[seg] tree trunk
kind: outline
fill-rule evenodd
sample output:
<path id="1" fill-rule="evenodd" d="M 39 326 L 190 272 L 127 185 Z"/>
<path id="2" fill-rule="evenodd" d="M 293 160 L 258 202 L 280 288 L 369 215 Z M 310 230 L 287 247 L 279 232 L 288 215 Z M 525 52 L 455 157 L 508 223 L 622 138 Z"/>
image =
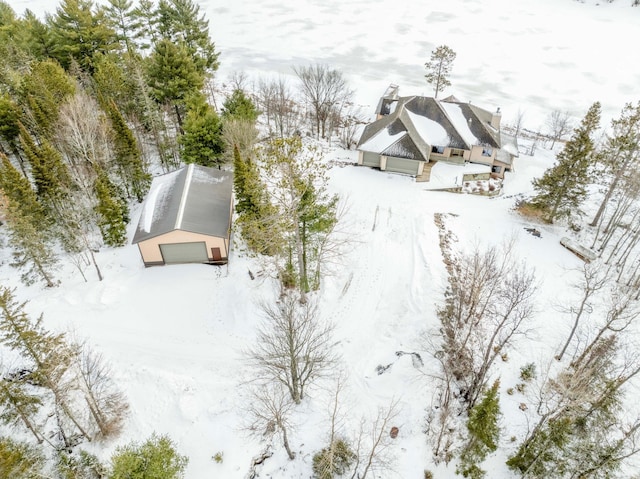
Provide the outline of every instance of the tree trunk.
<path id="1" fill-rule="evenodd" d="M 282 434 L 283 444 L 290 460 L 293 460 L 295 457 L 295 453 L 291 451 L 288 440 L 287 432 L 285 427 L 281 424 L 279 425 L 282 431 Z"/>

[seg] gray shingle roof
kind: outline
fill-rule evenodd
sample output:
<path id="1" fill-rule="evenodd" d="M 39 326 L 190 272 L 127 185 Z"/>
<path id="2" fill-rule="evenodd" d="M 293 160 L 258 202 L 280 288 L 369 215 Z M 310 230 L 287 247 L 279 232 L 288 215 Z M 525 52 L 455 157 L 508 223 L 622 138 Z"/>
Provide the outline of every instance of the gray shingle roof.
<path id="1" fill-rule="evenodd" d="M 179 230 L 219 237 L 227 237 L 230 221 L 233 181 L 232 172 L 191 164 L 176 171 L 154 178 L 145 202 L 132 243 L 134 244 L 175 230 Z"/>
<path id="2" fill-rule="evenodd" d="M 376 149 L 375 153 L 397 156 L 391 153 L 399 152 L 403 158 L 410 158 L 422 160 L 429 155 L 430 146 L 439 146 L 470 150 L 473 145 L 485 145 L 500 149 L 500 132 L 490 127 L 492 113 L 467 103 L 458 102 L 453 96 L 441 101 L 429 97 L 413 96 L 411 97 L 401 97 L 392 101 L 397 103 L 391 113 L 373 122 L 366 126 L 360 139 L 357 148 L 364 146 L 365 151 L 372 151 L 371 146 L 375 145 Z M 371 139 L 386 129 L 387 136 L 391 139 L 401 131 L 406 131 L 408 135 L 389 144 Z M 386 105 L 389 99 L 383 98 L 379 107 Z"/>

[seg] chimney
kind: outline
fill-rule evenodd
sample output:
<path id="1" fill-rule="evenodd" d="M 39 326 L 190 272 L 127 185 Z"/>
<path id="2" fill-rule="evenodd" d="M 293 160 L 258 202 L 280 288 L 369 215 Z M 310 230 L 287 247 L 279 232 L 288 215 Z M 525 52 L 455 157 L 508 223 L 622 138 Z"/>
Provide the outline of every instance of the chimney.
<path id="1" fill-rule="evenodd" d="M 494 129 L 498 130 L 500 129 L 501 115 L 500 107 L 498 107 L 496 111 L 492 114 L 490 124 Z"/>

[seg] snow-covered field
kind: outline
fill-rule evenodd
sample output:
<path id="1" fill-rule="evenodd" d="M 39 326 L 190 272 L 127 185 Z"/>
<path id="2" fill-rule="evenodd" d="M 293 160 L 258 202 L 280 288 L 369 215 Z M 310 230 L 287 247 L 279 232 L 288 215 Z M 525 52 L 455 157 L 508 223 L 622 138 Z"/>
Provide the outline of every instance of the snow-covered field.
<path id="1" fill-rule="evenodd" d="M 346 73 L 359 101 L 371 110 L 390 81 L 399 85 L 401 94 L 432 94 L 423 80 L 423 65 L 434 47 L 446 43 L 458 53 L 448 93 L 490 109 L 501 105 L 506 122 L 524 110 L 526 127 L 538 129 L 551 109 L 568 109 L 579 118 L 593 101 L 601 100 L 606 118 L 616 116 L 625 102 L 637 100 L 640 65 L 627 53 L 640 37 L 640 8 L 631 8 L 626 0 L 604 5 L 566 0 L 449 0 L 444 1 L 320 0 L 213 0 L 201 3 L 221 56 L 220 82 L 240 69 L 256 80 L 259 75 L 291 74 L 291 67 L 322 61 Z M 396 472 L 384 478 L 422 479 L 424 469 L 431 469 L 438 478 L 455 477 L 454 468 L 433 467 L 422 429 L 432 392 L 425 334 L 438 325 L 435 312 L 447 282 L 433 213 L 451 213 L 446 224 L 457 236 L 456 248 L 469 249 L 476 243 L 496 244 L 515 236 L 518 255 L 536 268 L 539 287 L 532 333 L 521 339 L 500 372 L 504 389 L 515 385 L 519 368 L 529 361 L 548 363 L 570 328 L 556 307 L 562 297 L 565 301 L 581 261 L 558 244 L 565 232 L 558 227 L 537 225 L 541 239 L 524 231 L 531 225 L 512 211 L 516 195 L 531 192 L 530 180 L 553 163 L 553 153 L 539 148 L 535 157 L 520 156 L 514 173 L 506 174 L 504 194 L 494 199 L 430 191 L 407 177 L 351 166 L 334 166 L 329 186 L 350 204 L 345 226 L 354 240 L 340 268 L 326 280 L 318 294 L 322 316 L 336 324 L 335 340 L 349 378 L 344 397 L 344 433 L 354 432 L 362 416 L 368 417 L 397 398 L 400 412 L 394 422 L 401 432 L 392 447 Z M 21 286 L 3 251 L 0 284 L 17 287 L 17 298 L 30 301 L 27 309 L 35 315 L 44 312 L 46 326 L 84 336 L 112 363 L 114 376 L 130 400 L 131 414 L 122 436 L 106 446 L 105 456 L 119 444 L 147 438 L 152 432 L 169 434 L 183 454 L 190 456 L 187 479 L 243 478 L 261 443 L 246 434 L 242 393 L 246 370 L 243 350 L 252 342 L 260 317 L 256 303 L 275 294 L 272 281 L 258 275 L 261 265 L 234 250 L 227 267 L 188 265 L 144 269 L 135 245 L 101 252 L 97 256 L 106 279 L 99 283 L 88 269 L 88 284 L 69 267 L 60 271 L 61 286 L 51 290 Z M 310 477 L 312 454 L 325 445 L 328 419 L 328 392 L 315 388 L 296 413 L 296 427 L 289 436 L 298 459 L 290 463 L 280 446 L 262 468 L 260 477 L 287 478 Z M 502 394 L 504 451 L 508 452 L 508 436 L 517 434 L 525 421 L 517 406 L 524 397 Z M 502 454 L 491 457 L 486 465 L 489 478 L 509 478 Z M 15 10 L 54 11 L 53 2 L 12 1 Z M 395 351 L 419 352 L 428 364 L 416 370 L 409 356 L 396 357 Z M 355 153 L 332 149 L 326 156 L 347 162 L 355 161 Z M 383 375 L 376 374 L 376 365 L 394 365 Z M 141 212 L 134 211 L 130 237 Z M 222 464 L 211 458 L 222 451 Z"/>

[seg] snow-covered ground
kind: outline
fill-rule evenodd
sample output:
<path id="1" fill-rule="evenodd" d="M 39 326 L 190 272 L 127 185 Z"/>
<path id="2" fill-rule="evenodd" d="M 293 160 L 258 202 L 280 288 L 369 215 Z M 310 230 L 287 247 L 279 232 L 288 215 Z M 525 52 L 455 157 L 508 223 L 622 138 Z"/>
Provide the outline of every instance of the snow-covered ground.
<path id="1" fill-rule="evenodd" d="M 640 64 L 625 52 L 640 38 L 640 8 L 629 8 L 630 0 L 600 5 L 567 0 L 454 0 L 440 1 L 324 0 L 211 0 L 200 4 L 210 20 L 211 33 L 221 54 L 220 82 L 240 69 L 256 80 L 259 75 L 291 74 L 291 66 L 322 62 L 346 72 L 360 102 L 371 110 L 389 83 L 399 84 L 401 94 L 432 94 L 423 77 L 423 65 L 434 47 L 446 43 L 457 52 L 449 93 L 489 109 L 500 105 L 506 121 L 525 111 L 525 125 L 537 130 L 551 109 L 568 109 L 579 118 L 593 101 L 601 100 L 606 117 L 616 116 L 624 103 L 637 100 Z M 356 430 L 361 416 L 370 417 L 394 398 L 399 400 L 399 414 L 393 422 L 401 431 L 393 446 L 395 478 L 422 479 L 424 469 L 431 469 L 438 478 L 454 477 L 454 468 L 433 467 L 423 428 L 433 386 L 428 377 L 430 352 L 423 336 L 438 325 L 435 312 L 447 282 L 433 213 L 450 213 L 445 222 L 457 238 L 456 247 L 467 250 L 477 244 L 497 244 L 514 237 L 518 256 L 536 268 L 539 287 L 532 332 L 520 341 L 500 370 L 503 388 L 515 386 L 520 366 L 532 361 L 547 364 L 570 329 L 556 305 L 571 294 L 569 286 L 582 262 L 558 244 L 565 231 L 555 226 L 535 225 L 542 237 L 534 237 L 524 229 L 532 225 L 511 210 L 518 195 L 531 193 L 530 180 L 553 163 L 553 153 L 539 148 L 534 157 L 520 155 L 514 172 L 506 175 L 503 196 L 492 198 L 431 191 L 410 178 L 355 166 L 334 166 L 329 186 L 350 205 L 344 224 L 354 239 L 341 267 L 325 281 L 318 295 L 322 316 L 336 324 L 336 345 L 349 378 L 344 396 L 345 434 Z M 88 269 L 88 284 L 69 267 L 60 271 L 61 286 L 51 290 L 21 286 L 3 251 L 0 284 L 18 287 L 16 294 L 34 315 L 44 312 L 45 326 L 83 336 L 112 363 L 114 376 L 130 400 L 131 414 L 122 436 L 105 446 L 104 458 L 116 445 L 147 438 L 152 432 L 168 433 L 190 460 L 186 478 L 243 478 L 262 445 L 244 431 L 243 384 L 246 374 L 244 351 L 254 338 L 260 317 L 256 303 L 275 294 L 272 281 L 260 275 L 260 264 L 233 249 L 228 267 L 194 265 L 144 268 L 135 245 L 102 252 L 96 255 L 106 279 L 99 283 Z M 296 427 L 289 436 L 298 459 L 290 463 L 279 446 L 261 470 L 260 477 L 287 478 L 309 477 L 312 454 L 325 445 L 328 419 L 328 391 L 315 388 L 296 413 Z M 511 478 L 503 463 L 509 436 L 519 433 L 525 421 L 517 406 L 524 397 L 502 394 L 504 448 L 487 462 L 488 478 Z M 11 5 L 19 12 L 28 7 L 38 13 L 54 11 L 54 2 L 15 0 Z M 414 367 L 409 356 L 396 357 L 396 351 L 419 352 L 427 364 L 421 370 Z M 354 163 L 354 153 L 333 149 L 327 157 Z M 375 367 L 392 363 L 392 367 L 379 376 Z M 131 237 L 141 209 L 132 213 Z M 222 451 L 224 460 L 217 464 L 211 456 Z"/>

